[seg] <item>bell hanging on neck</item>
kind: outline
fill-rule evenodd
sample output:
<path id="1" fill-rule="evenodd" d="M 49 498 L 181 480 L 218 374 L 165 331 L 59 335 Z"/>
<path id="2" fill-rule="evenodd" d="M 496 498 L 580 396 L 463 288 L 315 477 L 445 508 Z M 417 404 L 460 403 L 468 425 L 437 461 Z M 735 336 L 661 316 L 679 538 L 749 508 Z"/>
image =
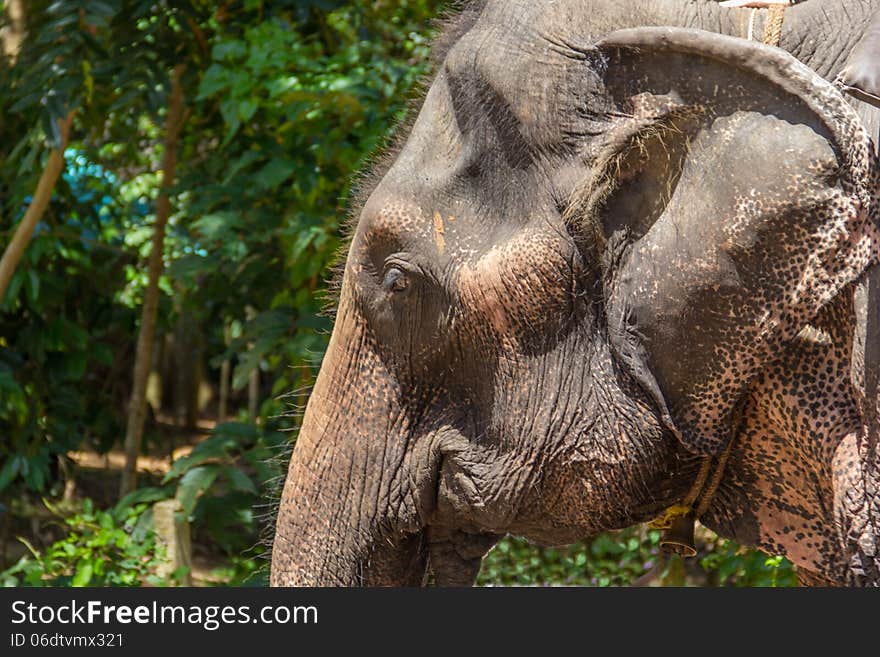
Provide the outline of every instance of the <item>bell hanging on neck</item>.
<path id="1" fill-rule="evenodd" d="M 660 547 L 664 552 L 677 554 L 684 558 L 693 557 L 697 553 L 694 542 L 694 529 L 695 521 L 692 515 L 690 514 L 684 516 L 680 516 L 672 520 L 669 528 L 664 530 L 659 543 Z"/>

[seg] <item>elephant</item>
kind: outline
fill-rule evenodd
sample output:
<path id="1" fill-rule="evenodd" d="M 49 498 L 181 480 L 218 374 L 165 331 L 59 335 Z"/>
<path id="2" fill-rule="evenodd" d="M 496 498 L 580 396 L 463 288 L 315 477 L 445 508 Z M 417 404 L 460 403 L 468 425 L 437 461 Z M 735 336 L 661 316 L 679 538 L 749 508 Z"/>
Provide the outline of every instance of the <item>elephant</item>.
<path id="1" fill-rule="evenodd" d="M 868 585 L 880 583 L 880 469 L 876 433 L 868 430 L 864 377 L 867 305 L 863 282 L 880 255 L 880 200 L 871 108 L 851 102 L 832 84 L 880 1 L 810 0 L 788 9 L 778 48 L 742 38 L 745 12 L 705 0 L 484 0 L 463 4 L 435 45 L 436 68 L 414 118 L 361 191 L 339 286 L 334 328 L 299 431 L 277 513 L 269 579 L 273 586 L 419 586 L 431 572 L 438 586 L 472 586 L 485 553 L 507 533 L 544 545 L 562 545 L 649 520 L 678 505 L 719 535 L 790 558 L 805 584 Z"/>

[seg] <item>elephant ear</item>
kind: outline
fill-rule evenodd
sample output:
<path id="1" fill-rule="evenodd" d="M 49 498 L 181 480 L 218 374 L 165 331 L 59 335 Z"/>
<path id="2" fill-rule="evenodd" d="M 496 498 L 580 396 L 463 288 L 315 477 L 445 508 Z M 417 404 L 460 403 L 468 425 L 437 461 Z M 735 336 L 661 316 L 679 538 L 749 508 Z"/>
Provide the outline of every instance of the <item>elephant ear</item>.
<path id="1" fill-rule="evenodd" d="M 692 29 L 642 28 L 612 33 L 597 45 L 591 58 L 600 78 L 598 91 L 606 104 L 598 121 L 602 127 L 586 155 L 590 170 L 597 172 L 579 194 L 576 215 L 600 234 L 606 246 L 606 312 L 611 345 L 660 407 L 665 420 L 690 450 L 708 455 L 721 451 L 735 430 L 736 409 L 751 382 L 785 343 L 795 337 L 826 304 L 877 260 L 878 222 L 876 164 L 869 139 L 856 114 L 833 86 L 780 49 Z"/>

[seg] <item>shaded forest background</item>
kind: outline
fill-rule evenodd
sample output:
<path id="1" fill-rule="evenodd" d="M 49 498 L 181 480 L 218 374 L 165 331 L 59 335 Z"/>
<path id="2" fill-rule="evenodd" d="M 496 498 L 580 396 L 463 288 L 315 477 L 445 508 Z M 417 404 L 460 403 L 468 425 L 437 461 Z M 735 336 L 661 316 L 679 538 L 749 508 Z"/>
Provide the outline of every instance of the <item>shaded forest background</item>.
<path id="1" fill-rule="evenodd" d="M 0 582 L 5 585 L 264 585 L 267 573 L 266 521 L 331 326 L 321 313 L 325 281 L 339 246 L 352 183 L 402 118 L 429 69 L 429 45 L 445 2 L 425 0 L 336 1 L 8 0 L 0 4 L 0 365 Z M 539 550 L 518 539 L 506 539 L 485 559 L 480 584 L 619 584 L 792 585 L 795 577 L 790 563 L 699 533 L 700 556 L 687 564 L 658 555 L 656 533 L 641 526 L 563 549 Z M 179 517 L 192 527 L 193 565 L 167 572 L 164 550 L 153 533 L 155 502 L 176 499 Z"/>

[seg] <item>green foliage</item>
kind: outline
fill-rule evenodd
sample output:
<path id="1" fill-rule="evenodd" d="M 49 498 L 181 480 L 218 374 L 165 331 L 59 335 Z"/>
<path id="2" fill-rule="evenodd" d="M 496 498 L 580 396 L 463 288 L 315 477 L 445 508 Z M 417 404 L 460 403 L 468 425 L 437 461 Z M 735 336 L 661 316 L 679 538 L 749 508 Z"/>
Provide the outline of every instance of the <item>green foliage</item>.
<path id="1" fill-rule="evenodd" d="M 148 504 L 124 505 L 105 511 L 97 510 L 88 498 L 79 512 L 61 519 L 66 535 L 41 553 L 28 544 L 30 554 L 23 557 L 12 567 L 0 573 L 0 586 L 139 586 L 148 582 L 155 585 L 161 583 L 153 572 L 161 559 L 162 551 L 156 543 L 155 536 L 149 528 L 151 518 Z"/>
<path id="2" fill-rule="evenodd" d="M 243 586 L 256 587 L 268 587 L 268 571 L 265 552 L 264 548 L 255 548 L 247 552 L 247 556 L 231 556 L 227 565 L 214 569 L 210 575 L 218 585 L 233 587 Z"/>
<path id="3" fill-rule="evenodd" d="M 707 554 L 699 560 L 705 570 L 713 575 L 718 585 L 723 586 L 750 587 L 790 587 L 798 585 L 795 569 L 788 560 L 780 556 L 772 556 L 757 550 L 747 550 L 728 540 L 717 539 Z"/>
<path id="4" fill-rule="evenodd" d="M 659 532 L 633 528 L 619 532 L 600 535 L 589 543 L 579 543 L 561 548 L 539 548 L 522 539 L 510 537 L 503 539 L 485 558 L 477 581 L 477 585 L 509 586 L 513 585 L 526 586 L 558 585 L 603 587 L 628 585 L 656 565 L 658 556 Z"/>
<path id="5" fill-rule="evenodd" d="M 0 234 L 11 234 L 34 189 L 46 143 L 54 144 L 58 117 L 77 106 L 67 170 L 0 307 L 0 433 L 8 438 L 0 448 L 0 490 L 13 484 L 41 492 L 52 488 L 56 458 L 85 444 L 102 452 L 112 448 L 122 434 L 139 309 L 146 280 L 143 264 L 149 252 L 162 137 L 160 126 L 172 66 L 186 63 L 185 94 L 191 117 L 181 145 L 180 176 L 166 248 L 167 274 L 161 279 L 160 335 L 187 311 L 207 339 L 209 364 L 215 369 L 227 358 L 235 365 L 233 389 L 242 389 L 255 369 L 269 375 L 261 411 L 264 423 L 285 409 L 273 396 L 310 383 L 314 363 L 324 349 L 329 321 L 321 316 L 320 290 L 340 242 L 340 226 L 352 174 L 383 139 L 427 65 L 427 18 L 435 11 L 430 2 L 349 4 L 250 2 L 233 10 L 202 2 L 158 4 L 144 0 L 84 0 L 64 3 L 29 2 L 27 16 L 29 32 L 16 66 L 0 66 L 0 107 L 9 118 L 0 127 L 0 148 L 11 155 L 0 163 Z M 223 339 L 226 326 L 233 327 L 231 345 Z"/>
<path id="6" fill-rule="evenodd" d="M 112 175 L 88 162 L 80 152 L 68 151 L 67 170 L 59 185 L 59 190 L 12 279 L 0 312 L 0 434 L 0 492 L 17 481 L 35 491 L 45 491 L 53 482 L 51 471 L 57 458 L 87 441 L 103 451 L 122 430 L 120 407 L 127 391 L 124 383 L 130 368 L 128 337 L 135 329 L 135 311 L 120 299 L 118 289 L 126 264 L 133 259 L 121 249 L 127 229 L 144 220 L 117 192 Z"/>
<path id="7" fill-rule="evenodd" d="M 659 531 L 636 527 L 616 532 L 602 534 L 590 541 L 561 548 L 540 548 L 518 538 L 506 537 L 484 559 L 476 584 L 486 586 L 629 586 L 644 577 L 644 584 L 655 586 L 683 586 L 687 585 L 785 587 L 798 586 L 794 567 L 787 559 L 744 548 L 730 541 L 721 539 L 704 530 L 705 539 L 698 540 L 699 558 L 683 561 L 678 557 L 667 557 L 659 552 Z"/>
<path id="8" fill-rule="evenodd" d="M 245 423 L 226 423 L 217 426 L 211 437 L 197 445 L 190 454 L 176 461 L 165 477 L 164 483 L 173 483 L 184 514 L 193 521 L 196 536 L 202 535 L 214 545 L 234 556 L 253 546 L 259 538 L 260 527 L 255 508 L 261 504 L 270 482 L 282 474 L 278 460 L 271 458 L 282 449 L 286 439 L 282 433 L 260 429 Z"/>
<path id="9" fill-rule="evenodd" d="M 129 237 L 140 229 L 149 230 L 149 198 L 130 195 L 132 184 L 98 163 L 106 153 L 128 153 L 127 168 L 155 167 L 156 158 L 123 145 L 136 144 L 131 128 L 146 125 L 163 105 L 169 62 L 192 42 L 181 29 L 185 17 L 199 17 L 189 2 L 181 9 L 135 0 L 79 0 L 72 2 L 27 2 L 26 12 L 28 35 L 14 65 L 0 61 L 0 152 L 9 153 L 0 163 L 0 243 L 16 229 L 41 171 L 40 157 L 59 145 L 58 120 L 72 110 L 77 111 L 66 170 L 0 305 L 0 435 L 6 438 L 0 446 L 0 490 L 16 484 L 39 492 L 52 488 L 56 459 L 86 442 L 105 452 L 121 434 L 136 324 L 137 298 L 124 288 L 140 255 Z M 129 53 L 136 53 L 148 63 L 133 65 Z M 105 140 L 119 133 L 119 149 Z"/>

